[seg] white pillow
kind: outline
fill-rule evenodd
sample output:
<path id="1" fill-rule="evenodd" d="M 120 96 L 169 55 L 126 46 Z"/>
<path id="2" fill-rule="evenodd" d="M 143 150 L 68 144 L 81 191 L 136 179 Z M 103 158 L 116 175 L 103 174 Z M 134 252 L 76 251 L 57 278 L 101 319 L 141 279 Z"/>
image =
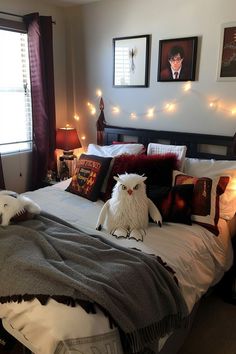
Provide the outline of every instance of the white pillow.
<path id="1" fill-rule="evenodd" d="M 224 219 L 228 220 L 232 219 L 236 212 L 236 161 L 222 160 L 216 160 L 212 159 L 208 160 L 206 159 L 186 158 L 184 166 L 184 173 L 198 177 L 206 176 L 206 177 L 229 176 L 230 180 L 226 188 L 225 192 L 220 197 L 220 217 Z"/>
<path id="2" fill-rule="evenodd" d="M 143 152 L 144 148 L 145 147 L 141 144 L 124 144 L 120 143 L 122 144 L 118 144 L 102 146 L 94 144 L 89 144 L 88 147 L 87 154 L 95 155 L 103 157 L 113 157 L 124 154 L 131 154 L 129 155 L 136 154 L 134 155 L 139 154 Z"/>
<path id="3" fill-rule="evenodd" d="M 184 144 L 183 146 L 177 145 L 170 145 L 155 143 L 149 143 L 147 150 L 147 155 L 161 154 L 172 153 L 176 154 L 179 162 L 178 170 L 183 171 L 183 169 L 187 148 Z"/>

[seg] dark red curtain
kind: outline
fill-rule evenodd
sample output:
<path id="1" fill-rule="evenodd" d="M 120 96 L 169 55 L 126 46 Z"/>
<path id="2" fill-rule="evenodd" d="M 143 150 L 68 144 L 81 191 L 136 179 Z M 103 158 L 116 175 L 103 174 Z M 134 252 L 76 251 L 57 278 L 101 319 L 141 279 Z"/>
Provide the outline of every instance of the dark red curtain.
<path id="1" fill-rule="evenodd" d="M 55 106 L 54 78 L 53 61 L 53 44 L 52 21 L 51 16 L 41 16 L 37 13 L 33 13 L 24 16 L 24 21 L 26 25 L 28 34 L 29 57 L 30 65 L 31 88 L 32 100 L 33 132 L 33 148 L 32 171 L 32 189 L 39 188 L 49 169 L 55 169 L 56 165 L 55 156 L 55 145 L 56 129 Z"/>
<path id="2" fill-rule="evenodd" d="M 0 153 L 0 189 L 5 189 L 5 183 L 4 178 L 2 166 L 1 155 Z"/>

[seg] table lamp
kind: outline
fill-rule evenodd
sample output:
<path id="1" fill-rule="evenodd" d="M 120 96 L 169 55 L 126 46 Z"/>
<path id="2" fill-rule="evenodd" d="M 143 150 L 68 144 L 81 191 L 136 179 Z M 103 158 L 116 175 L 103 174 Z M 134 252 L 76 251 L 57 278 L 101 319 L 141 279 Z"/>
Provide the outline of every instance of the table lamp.
<path id="1" fill-rule="evenodd" d="M 71 127 L 67 124 L 66 127 L 57 129 L 56 136 L 56 148 L 58 149 L 62 149 L 63 151 L 63 155 L 59 157 L 59 176 L 61 180 L 63 180 L 72 176 L 75 170 L 76 166 L 76 162 L 77 158 L 74 154 L 74 149 L 80 148 L 82 146 L 78 136 L 77 131 L 76 129 Z"/>

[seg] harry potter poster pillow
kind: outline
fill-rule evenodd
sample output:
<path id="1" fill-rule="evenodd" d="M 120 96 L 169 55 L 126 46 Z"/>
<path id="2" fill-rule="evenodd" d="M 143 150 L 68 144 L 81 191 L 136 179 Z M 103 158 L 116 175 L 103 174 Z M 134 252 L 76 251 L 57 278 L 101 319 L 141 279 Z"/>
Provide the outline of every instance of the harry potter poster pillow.
<path id="1" fill-rule="evenodd" d="M 101 188 L 112 158 L 106 157 L 98 157 L 100 156 L 82 154 L 79 160 L 77 165 L 76 172 L 72 178 L 72 180 L 67 190 L 68 191 L 86 198 L 92 201 L 96 201 L 100 194 Z"/>

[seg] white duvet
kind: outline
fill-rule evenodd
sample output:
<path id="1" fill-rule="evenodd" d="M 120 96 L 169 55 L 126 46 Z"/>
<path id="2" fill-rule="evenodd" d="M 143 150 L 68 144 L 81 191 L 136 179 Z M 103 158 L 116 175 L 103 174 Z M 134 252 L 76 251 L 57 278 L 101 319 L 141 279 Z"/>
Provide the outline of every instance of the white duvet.
<path id="1" fill-rule="evenodd" d="M 101 234 L 126 247 L 136 247 L 145 252 L 159 255 L 176 273 L 180 287 L 190 312 L 194 305 L 203 294 L 222 277 L 223 273 L 231 267 L 233 256 L 229 232 L 226 221 L 222 219 L 219 222 L 220 235 L 217 237 L 197 224 L 190 226 L 181 224 L 165 223 L 160 227 L 151 223 L 143 242 L 126 239 L 118 239 L 104 232 L 95 231 L 96 221 L 103 203 L 102 201 L 92 202 L 63 190 L 65 182 L 52 187 L 48 187 L 32 192 L 27 192 L 26 195 L 39 204 L 43 210 L 67 221 L 81 230 L 91 234 Z M 54 301 L 50 300 L 47 306 L 42 306 L 37 299 L 29 302 L 0 304 L 0 317 L 4 319 L 4 326 L 21 341 L 36 354 L 69 353 L 79 352 L 66 350 L 66 340 L 71 339 L 86 338 L 93 335 L 108 334 L 111 330 L 107 319 L 100 311 L 95 315 L 89 315 L 79 306 L 72 308 Z M 117 353 L 123 354 L 118 342 Z M 60 344 L 64 343 L 63 351 L 59 351 Z M 119 339 L 118 335 L 114 329 L 112 333 Z"/>

